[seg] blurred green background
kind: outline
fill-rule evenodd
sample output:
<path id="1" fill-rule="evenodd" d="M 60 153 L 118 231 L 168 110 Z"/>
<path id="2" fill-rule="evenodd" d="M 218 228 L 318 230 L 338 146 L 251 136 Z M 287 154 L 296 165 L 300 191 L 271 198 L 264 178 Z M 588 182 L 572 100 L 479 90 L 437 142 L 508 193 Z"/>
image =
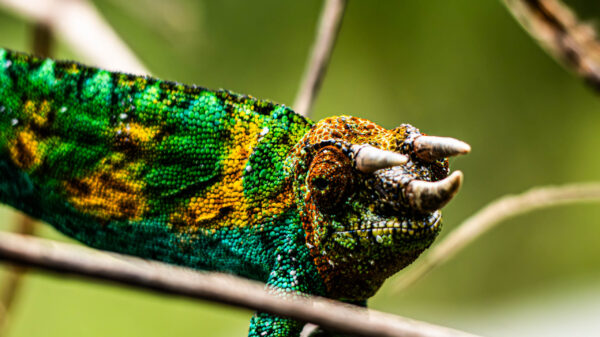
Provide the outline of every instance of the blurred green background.
<path id="1" fill-rule="evenodd" d="M 600 98 L 543 52 L 519 26 L 499 1 L 432 0 L 426 1 L 350 1 L 329 70 L 311 118 L 316 120 L 341 113 L 367 118 L 389 128 L 408 122 L 430 134 L 456 137 L 472 144 L 472 154 L 453 160 L 453 168 L 465 172 L 465 185 L 456 199 L 445 209 L 444 237 L 470 214 L 500 195 L 521 192 L 534 186 L 600 180 Z M 585 336 L 600 334 L 600 208 L 594 204 L 570 206 L 536 212 L 502 224 L 411 288 L 397 294 L 392 291 L 393 278 L 370 302 L 372 308 L 490 336 Z M 292 105 L 321 8 L 321 1 L 233 0 L 207 1 L 99 0 L 94 3 L 123 38 L 157 77 L 214 88 L 221 87 Z M 157 295 L 91 281 L 33 272 L 27 276 L 11 317 L 9 336 L 245 336 L 251 312 L 224 306 Z M 30 52 L 31 25 L 0 9 L 0 46 Z M 600 18 L 600 2 L 590 0 L 568 1 L 587 19 Z M 6 207 L 0 208 L 0 229 L 9 230 L 16 213 Z M 55 56 L 87 62 L 59 41 Z M 67 240 L 45 225 L 40 230 L 43 236 Z"/>

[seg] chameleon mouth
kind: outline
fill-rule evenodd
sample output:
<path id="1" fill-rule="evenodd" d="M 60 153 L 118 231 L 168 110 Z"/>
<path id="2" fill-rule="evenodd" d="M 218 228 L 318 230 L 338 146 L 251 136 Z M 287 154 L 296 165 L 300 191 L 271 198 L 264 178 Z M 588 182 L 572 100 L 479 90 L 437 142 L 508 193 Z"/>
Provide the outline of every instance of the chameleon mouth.
<path id="1" fill-rule="evenodd" d="M 386 237 L 400 237 L 406 239 L 420 238 L 433 235 L 437 233 L 441 225 L 441 212 L 439 210 L 431 213 L 415 217 L 401 217 L 393 219 L 383 220 L 363 220 L 358 228 L 337 232 L 340 234 L 345 234 L 372 237 L 375 241 L 380 242 Z"/>

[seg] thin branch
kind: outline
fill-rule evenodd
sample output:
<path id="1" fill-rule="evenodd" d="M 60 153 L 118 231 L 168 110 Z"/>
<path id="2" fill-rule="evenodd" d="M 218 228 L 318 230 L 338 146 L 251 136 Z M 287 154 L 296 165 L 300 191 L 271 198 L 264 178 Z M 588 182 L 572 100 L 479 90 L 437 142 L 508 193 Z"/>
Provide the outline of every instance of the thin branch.
<path id="1" fill-rule="evenodd" d="M 322 83 L 340 28 L 347 2 L 347 0 L 327 0 L 322 11 L 318 29 L 312 49 L 309 61 L 305 70 L 301 84 L 295 100 L 294 107 L 295 111 L 301 115 L 306 116 L 310 114 L 315 100 Z"/>
<path id="2" fill-rule="evenodd" d="M 6 335 L 9 319 L 15 299 L 21 289 L 23 279 L 28 269 L 27 267 L 19 266 L 12 266 L 7 270 L 2 282 L 2 290 L 0 294 L 0 336 Z M 34 220 L 25 215 L 21 215 L 19 223 L 17 225 L 17 233 L 30 235 L 34 233 L 35 224 Z"/>
<path id="3" fill-rule="evenodd" d="M 589 183 L 587 184 L 574 184 L 557 187 L 544 187 L 536 188 L 521 194 L 504 196 L 492 202 L 467 219 L 452 232 L 442 241 L 434 247 L 424 256 L 417 260 L 415 264 L 397 279 L 394 286 L 395 290 L 399 291 L 413 284 L 427 274 L 431 270 L 447 261 L 472 242 L 501 222 L 513 217 L 536 210 L 562 205 L 585 202 L 600 202 L 600 183 Z"/>
<path id="4" fill-rule="evenodd" d="M 430 324 L 344 304 L 327 299 L 303 295 L 278 296 L 274 291 L 265 289 L 264 284 L 225 274 L 200 272 L 189 269 L 117 254 L 97 251 L 84 247 L 10 233 L 0 233 L 0 260 L 56 272 L 86 276 L 164 293 L 213 301 L 285 316 L 299 320 L 314 323 L 331 330 L 365 336 L 474 336 L 470 334 Z"/>
<path id="5" fill-rule="evenodd" d="M 52 32 L 50 27 L 43 23 L 35 23 L 32 28 L 33 29 L 32 36 L 32 45 L 33 51 L 36 55 L 44 57 L 51 57 L 53 53 L 52 54 L 53 44 L 53 39 Z"/>
<path id="6" fill-rule="evenodd" d="M 597 38 L 593 26 L 579 22 L 573 11 L 559 0 L 502 0 L 513 15 L 537 42 L 547 51 L 568 68 L 572 69 L 597 91 L 600 92 L 600 42 Z"/>
<path id="7" fill-rule="evenodd" d="M 295 111 L 301 115 L 307 117 L 309 116 L 319 91 L 329 63 L 335 42 L 339 33 L 347 2 L 347 0 L 327 0 L 323 7 L 319 24 L 303 77 L 300 83 L 294 104 Z M 308 336 L 319 327 L 310 323 L 305 325 L 301 335 L 303 337 Z"/>
<path id="8" fill-rule="evenodd" d="M 139 74 L 148 74 L 149 72 L 143 64 L 137 59 L 133 53 L 105 21 L 92 4 L 85 0 L 0 0 L 0 5 L 33 22 L 42 23 L 51 28 L 55 35 L 69 44 L 84 59 L 88 60 L 95 65 L 107 69 L 123 71 Z"/>

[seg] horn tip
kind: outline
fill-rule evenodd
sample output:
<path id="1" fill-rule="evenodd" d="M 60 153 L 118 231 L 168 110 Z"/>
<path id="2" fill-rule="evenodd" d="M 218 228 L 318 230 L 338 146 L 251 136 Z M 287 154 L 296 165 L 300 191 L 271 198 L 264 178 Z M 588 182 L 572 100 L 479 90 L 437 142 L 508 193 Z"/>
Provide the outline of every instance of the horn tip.
<path id="1" fill-rule="evenodd" d="M 459 143 L 456 148 L 460 155 L 461 154 L 467 154 L 471 152 L 471 146 L 468 144 L 464 142 L 460 141 L 458 141 Z"/>
<path id="2" fill-rule="evenodd" d="M 449 137 L 427 136 L 420 136 L 415 139 L 414 144 L 417 156 L 424 160 L 431 161 L 438 159 L 459 155 L 468 154 L 471 150 L 470 145 L 457 139 Z"/>
<path id="3" fill-rule="evenodd" d="M 449 175 L 447 179 L 448 179 L 454 191 L 453 193 L 456 193 L 460 188 L 464 179 L 464 175 L 461 170 L 456 170 Z"/>
<path id="4" fill-rule="evenodd" d="M 442 208 L 454 197 L 461 187 L 463 179 L 463 173 L 457 170 L 442 180 L 434 182 L 430 182 L 415 180 L 410 183 L 407 188 L 409 192 L 409 202 L 415 209 L 426 212 L 430 212 Z"/>
<path id="5" fill-rule="evenodd" d="M 402 154 L 396 153 L 394 153 L 394 156 L 392 160 L 391 161 L 394 166 L 402 165 L 406 164 L 409 160 L 408 156 Z"/>

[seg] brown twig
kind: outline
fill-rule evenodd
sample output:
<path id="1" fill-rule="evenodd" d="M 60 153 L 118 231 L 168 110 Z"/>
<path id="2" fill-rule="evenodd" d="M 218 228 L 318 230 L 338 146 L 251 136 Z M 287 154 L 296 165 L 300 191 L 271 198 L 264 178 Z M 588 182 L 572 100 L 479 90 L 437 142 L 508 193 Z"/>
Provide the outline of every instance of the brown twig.
<path id="1" fill-rule="evenodd" d="M 33 32 L 32 34 L 33 38 L 32 45 L 34 54 L 43 57 L 52 57 L 53 38 L 51 28 L 42 23 L 38 23 L 33 26 Z"/>
<path id="2" fill-rule="evenodd" d="M 325 75 L 335 42 L 340 30 L 343 17 L 348 0 L 328 0 L 324 5 L 321 14 L 319 25 L 316 33 L 311 52 L 307 61 L 305 72 L 299 86 L 294 104 L 294 108 L 296 112 L 303 116 L 308 117 L 310 114 Z M 313 324 L 306 324 L 303 330 L 301 336 L 308 336 L 318 327 Z"/>
<path id="3" fill-rule="evenodd" d="M 62 39 L 70 45 L 84 59 L 88 60 L 95 65 L 103 68 L 141 74 L 149 74 L 145 66 L 137 59 L 133 53 L 105 21 L 92 4 L 85 0 L 0 0 L 0 5 L 31 21 L 44 24 L 52 30 L 57 37 Z"/>
<path id="4" fill-rule="evenodd" d="M 203 273 L 184 268 L 122 255 L 97 251 L 84 247 L 10 233 L 0 233 L 0 259 L 9 262 L 56 272 L 86 276 L 164 293 L 218 302 L 280 315 L 303 321 L 314 323 L 331 330 L 365 336 L 474 336 L 467 333 L 383 313 L 356 307 L 321 298 L 308 296 L 279 296 L 265 289 L 263 284 L 230 275 L 214 273 Z"/>
<path id="5" fill-rule="evenodd" d="M 397 279 L 394 286 L 396 292 L 404 289 L 423 277 L 431 270 L 449 260 L 469 244 L 499 223 L 512 217 L 536 210 L 551 207 L 582 202 L 600 202 L 600 183 L 589 183 L 587 184 L 575 184 L 556 187 L 539 187 L 518 195 L 510 195 L 502 197 L 492 202 L 467 219 L 443 240 L 429 251 L 426 255 L 417 260 L 415 264 Z"/>
<path id="6" fill-rule="evenodd" d="M 600 42 L 596 37 L 594 28 L 590 25 L 579 22 L 573 11 L 559 0 L 503 0 L 504 4 L 521 24 L 538 42 L 541 46 L 568 68 L 572 69 L 597 91 L 600 92 Z"/>
<path id="7" fill-rule="evenodd" d="M 340 28 L 347 2 L 346 0 L 327 0 L 324 5 L 315 39 L 307 66 L 294 103 L 294 110 L 301 115 L 306 116 L 310 114 L 312 107 L 322 83 Z"/>
<path id="8" fill-rule="evenodd" d="M 6 333 L 12 307 L 15 299 L 20 291 L 23 279 L 28 269 L 28 268 L 21 266 L 11 266 L 6 272 L 6 274 L 2 282 L 2 291 L 0 295 L 0 336 L 4 336 Z M 27 216 L 21 215 L 19 223 L 18 222 L 16 232 L 22 234 L 33 234 L 35 222 Z"/>

